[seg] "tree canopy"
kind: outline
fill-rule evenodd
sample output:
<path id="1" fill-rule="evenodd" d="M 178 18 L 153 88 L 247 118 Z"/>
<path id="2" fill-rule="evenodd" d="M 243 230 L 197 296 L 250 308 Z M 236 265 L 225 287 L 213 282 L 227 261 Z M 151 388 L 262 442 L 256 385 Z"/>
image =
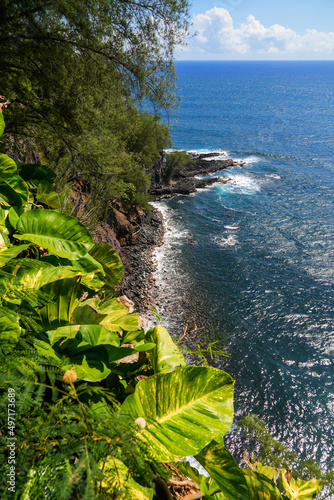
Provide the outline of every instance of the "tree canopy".
<path id="1" fill-rule="evenodd" d="M 7 133 L 22 137 L 33 137 L 44 157 L 59 173 L 88 170 L 94 178 L 100 172 L 111 174 L 117 190 L 123 191 L 121 187 L 125 164 L 135 162 L 147 168 L 157 156 L 156 150 L 168 144 L 168 137 L 157 117 L 151 118 L 135 109 L 139 102 L 151 102 L 155 111 L 162 108 L 169 112 L 176 103 L 174 94 L 176 77 L 173 64 L 173 50 L 182 40 L 188 25 L 188 0 L 102 0 L 98 1 L 84 0 L 30 0 L 14 1 L 4 0 L 0 6 L 0 90 L 10 103 L 6 112 Z"/>

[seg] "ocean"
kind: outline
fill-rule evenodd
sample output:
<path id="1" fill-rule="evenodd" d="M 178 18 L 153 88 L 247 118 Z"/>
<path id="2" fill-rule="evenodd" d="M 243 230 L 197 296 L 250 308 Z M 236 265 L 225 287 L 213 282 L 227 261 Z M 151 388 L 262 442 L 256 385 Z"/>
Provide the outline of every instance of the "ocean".
<path id="1" fill-rule="evenodd" d="M 164 213 L 166 228 L 165 243 L 155 251 L 157 270 L 155 274 L 160 296 L 157 307 L 162 316 L 162 322 L 173 335 L 182 335 L 185 323 L 192 331 L 204 324 L 204 331 L 222 335 L 221 344 L 231 356 L 217 358 L 212 364 L 230 373 L 236 379 L 235 400 L 235 423 L 226 441 L 235 455 L 242 454 L 238 420 L 250 413 L 260 416 L 274 436 L 299 454 L 300 458 L 316 458 L 325 468 L 334 467 L 334 409 L 333 361 L 334 351 L 334 212 L 333 207 L 334 139 L 334 62 L 176 62 L 182 100 L 171 129 L 174 148 L 203 153 L 215 152 L 222 157 L 244 160 L 245 164 L 222 171 L 229 183 L 217 183 L 190 196 L 180 196 L 154 204 Z M 202 332 L 199 328 L 194 334 L 199 338 Z"/>

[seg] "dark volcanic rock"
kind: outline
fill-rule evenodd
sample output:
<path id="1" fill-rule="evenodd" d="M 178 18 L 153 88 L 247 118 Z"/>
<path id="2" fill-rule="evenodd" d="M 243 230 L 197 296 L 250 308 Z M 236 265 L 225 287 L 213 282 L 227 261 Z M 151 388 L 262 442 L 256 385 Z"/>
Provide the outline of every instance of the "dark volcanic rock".
<path id="1" fill-rule="evenodd" d="M 231 159 L 219 159 L 209 160 L 206 158 L 215 158 L 220 155 L 216 153 L 203 154 L 193 158 L 189 163 L 182 168 L 182 171 L 175 175 L 174 180 L 169 182 L 163 175 L 163 162 L 159 162 L 158 175 L 153 174 L 153 194 L 156 199 L 168 198 L 177 195 L 188 195 L 195 192 L 197 188 L 203 188 L 216 182 L 227 182 L 224 179 L 217 176 L 204 179 L 197 179 L 194 177 L 201 175 L 208 175 L 231 167 L 237 165 L 241 165 L 243 162 L 237 162 Z M 155 182 L 158 177 L 159 183 Z"/>
<path id="2" fill-rule="evenodd" d="M 181 194 L 188 195 L 196 191 L 195 180 L 186 178 L 185 179 L 181 179 L 177 181 L 173 181 L 166 185 L 160 188 L 156 188 L 155 193 L 158 197 L 163 197 L 167 195 L 172 196 L 170 195 Z"/>
<path id="3" fill-rule="evenodd" d="M 148 258 L 148 252 L 158 243 L 162 229 L 162 223 L 160 218 L 156 212 L 149 213 L 141 209 L 137 209 L 132 214 L 127 214 L 122 211 L 122 207 L 118 205 L 116 209 L 110 208 L 107 218 L 107 223 L 100 223 L 94 234 L 95 241 L 102 241 L 96 238 L 103 238 L 103 241 L 110 242 L 120 256 L 124 266 L 124 277 L 120 285 L 117 290 L 120 295 L 125 295 L 134 302 L 137 311 L 141 311 L 147 294 L 146 285 L 147 280 L 152 271 L 151 265 Z M 116 246 L 114 243 L 116 239 Z"/>
<path id="4" fill-rule="evenodd" d="M 233 166 L 237 164 L 234 160 L 230 159 L 224 160 L 206 160 L 200 157 L 195 160 L 195 167 L 193 164 L 189 164 L 184 167 L 182 171 L 182 174 L 188 177 L 193 177 L 197 175 L 205 175 L 219 171 Z"/>

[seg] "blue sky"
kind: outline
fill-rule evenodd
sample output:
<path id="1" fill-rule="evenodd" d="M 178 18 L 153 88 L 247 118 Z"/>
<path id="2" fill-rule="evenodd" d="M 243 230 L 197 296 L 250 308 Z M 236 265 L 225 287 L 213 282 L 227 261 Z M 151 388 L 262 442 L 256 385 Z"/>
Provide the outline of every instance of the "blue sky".
<path id="1" fill-rule="evenodd" d="M 334 60 L 334 0 L 218 0 L 193 0 L 190 8 L 193 24 L 187 46 L 176 54 L 176 59 L 205 59 L 250 60 L 254 59 L 285 60 Z"/>

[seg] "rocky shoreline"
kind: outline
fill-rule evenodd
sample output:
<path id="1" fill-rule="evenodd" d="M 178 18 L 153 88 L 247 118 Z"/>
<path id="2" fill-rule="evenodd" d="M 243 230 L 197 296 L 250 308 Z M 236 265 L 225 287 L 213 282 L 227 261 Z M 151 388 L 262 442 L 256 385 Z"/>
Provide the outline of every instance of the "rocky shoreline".
<path id="1" fill-rule="evenodd" d="M 124 265 L 125 274 L 121 284 L 117 290 L 120 295 L 126 295 L 134 304 L 135 309 L 149 320 L 154 318 L 148 307 L 152 306 L 158 309 L 161 305 L 161 292 L 154 278 L 154 273 L 157 267 L 153 254 L 156 247 L 164 244 L 164 233 L 166 229 L 162 213 L 153 207 L 151 213 L 138 208 L 130 215 L 126 214 L 119 205 L 112 208 L 106 222 L 100 223 L 96 229 L 94 235 L 95 241 L 104 241 L 112 245 L 120 256 Z M 220 159 L 216 153 L 198 155 L 195 159 L 195 165 L 193 162 L 184 168 L 177 178 L 169 183 L 163 182 L 163 176 L 160 177 L 160 182 L 155 182 L 153 188 L 153 199 L 157 201 L 179 195 L 188 195 L 194 193 L 199 188 L 203 188 L 218 182 L 228 182 L 227 177 L 214 176 L 198 180 L 197 176 L 205 176 L 237 165 L 241 166 L 244 162 L 237 162 L 233 160 L 224 158 Z"/>
<path id="2" fill-rule="evenodd" d="M 155 172 L 155 177 L 154 188 L 152 192 L 154 199 L 158 200 L 170 198 L 176 195 L 188 195 L 196 192 L 197 189 L 206 187 L 218 182 L 225 183 L 229 181 L 224 177 L 216 176 L 206 177 L 216 172 L 221 171 L 234 166 L 241 166 L 246 163 L 230 159 L 226 159 L 224 154 L 214 153 L 208 154 L 202 154 L 194 156 L 190 162 L 182 168 L 182 171 L 174 177 L 172 181 L 168 182 L 164 177 L 163 170 Z M 199 179 L 198 176 L 205 176 Z"/>

